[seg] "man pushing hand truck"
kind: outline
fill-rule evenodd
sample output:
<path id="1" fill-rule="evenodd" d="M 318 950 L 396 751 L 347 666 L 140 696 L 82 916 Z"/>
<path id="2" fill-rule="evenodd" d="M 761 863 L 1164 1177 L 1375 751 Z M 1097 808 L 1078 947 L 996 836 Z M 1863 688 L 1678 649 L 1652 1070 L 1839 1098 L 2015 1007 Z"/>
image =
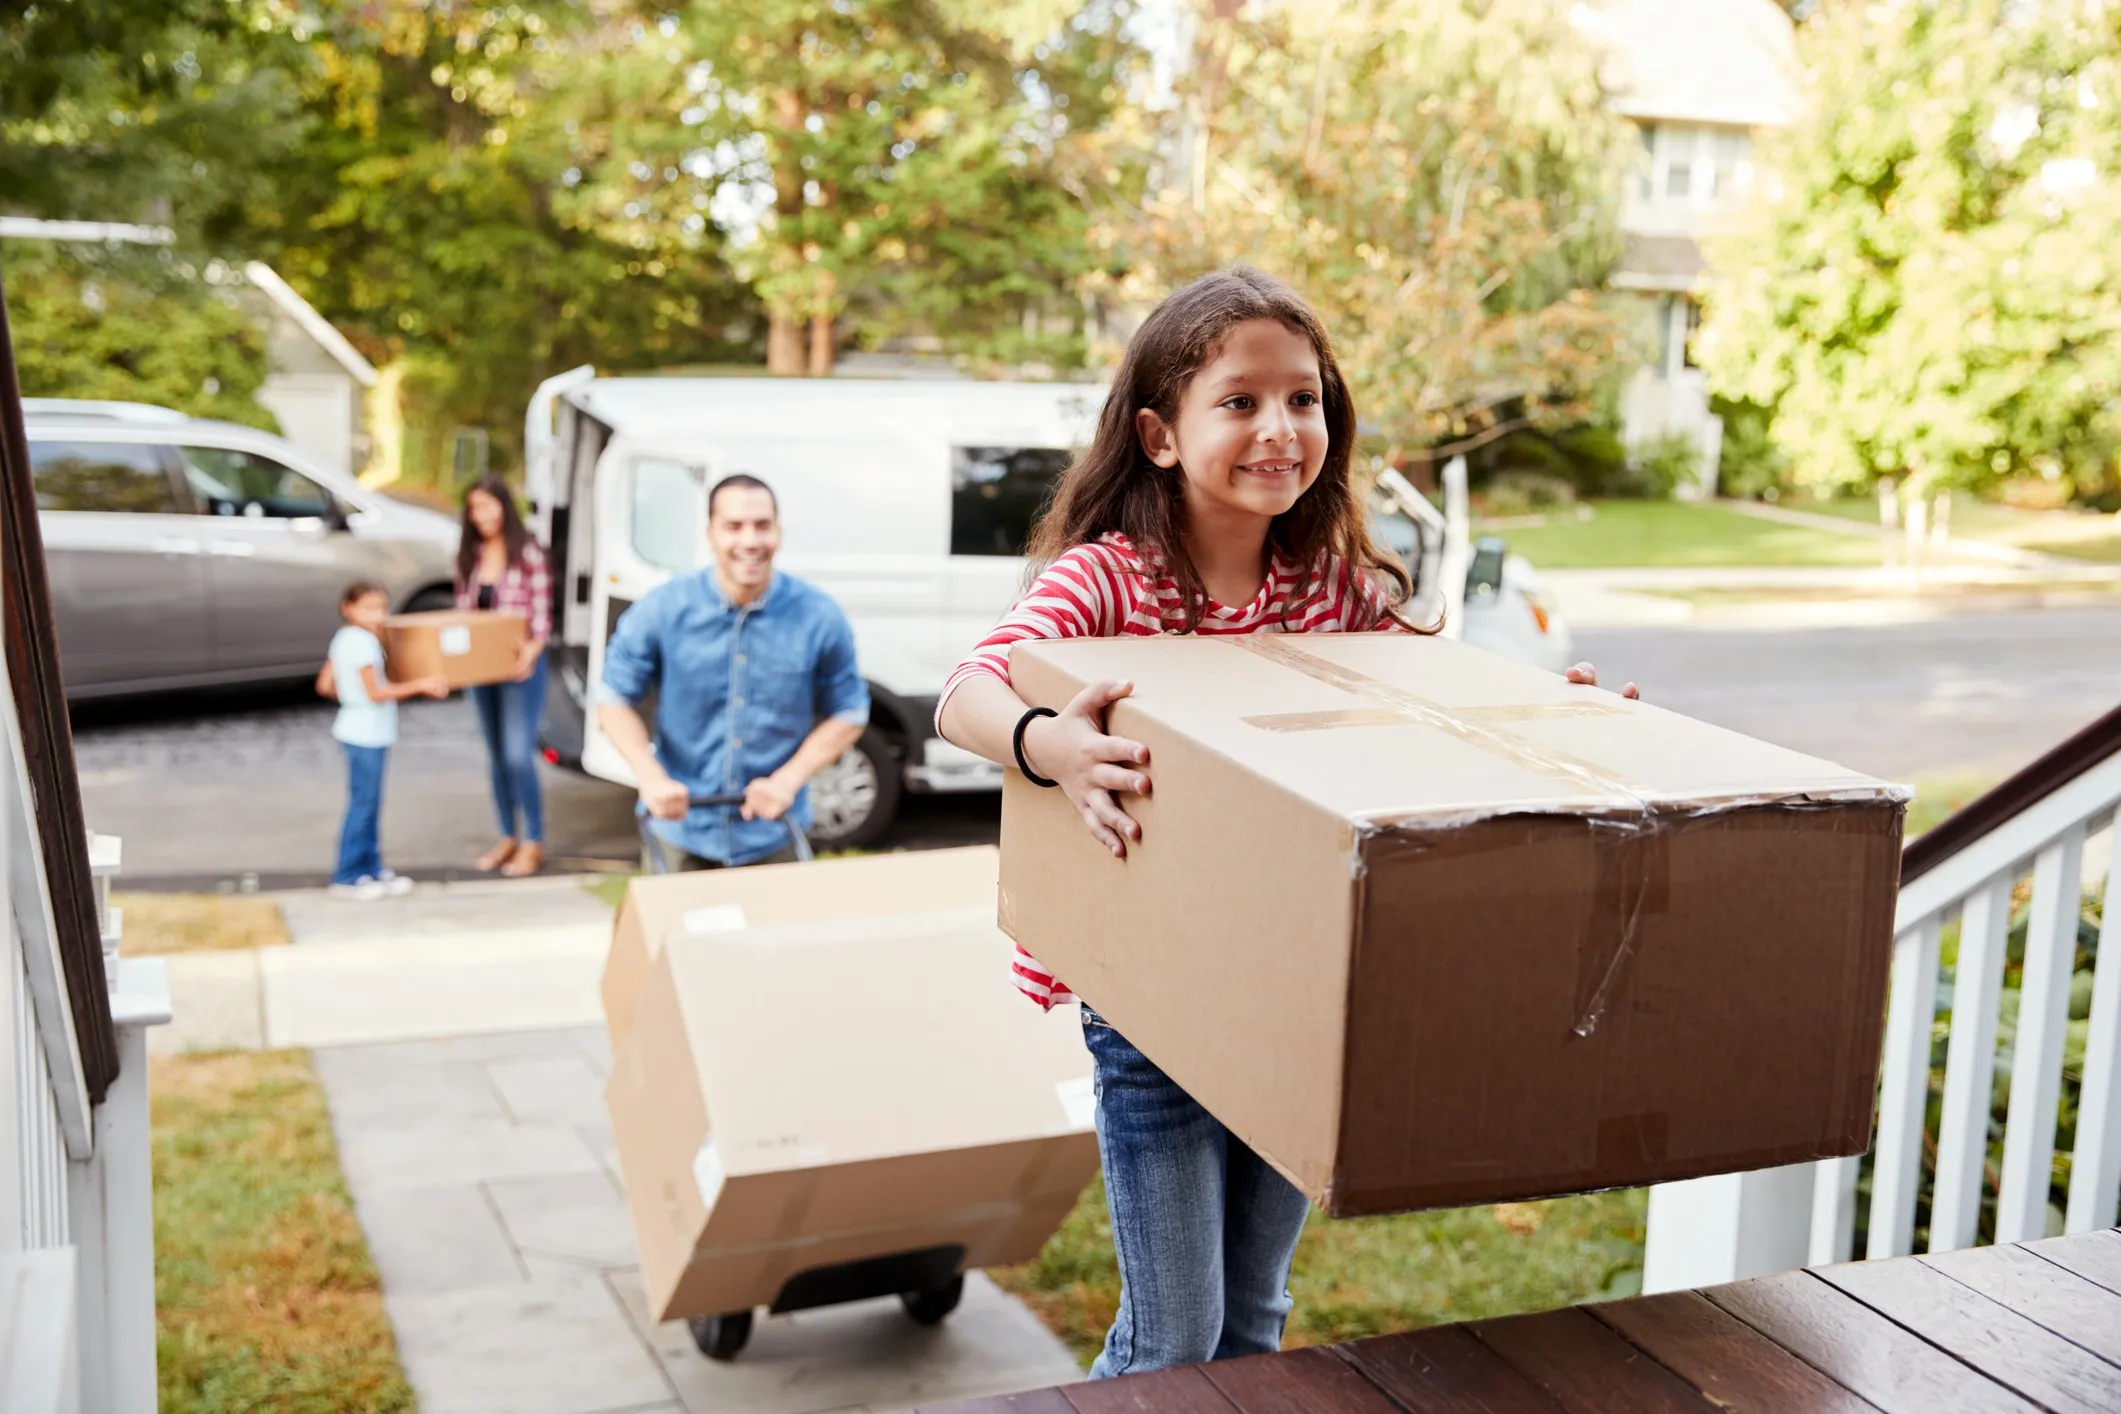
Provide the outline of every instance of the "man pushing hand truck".
<path id="1" fill-rule="evenodd" d="M 823 591 L 772 568 L 781 534 L 773 491 L 756 478 L 737 473 L 718 482 L 709 494 L 707 535 L 713 564 L 657 587 L 623 613 L 607 646 L 597 697 L 598 724 L 635 772 L 648 851 L 643 866 L 660 873 L 722 868 L 808 857 L 806 782 L 857 742 L 867 724 L 870 697 L 856 664 L 852 631 L 839 607 Z M 653 731 L 641 715 L 641 703 L 655 694 Z"/>

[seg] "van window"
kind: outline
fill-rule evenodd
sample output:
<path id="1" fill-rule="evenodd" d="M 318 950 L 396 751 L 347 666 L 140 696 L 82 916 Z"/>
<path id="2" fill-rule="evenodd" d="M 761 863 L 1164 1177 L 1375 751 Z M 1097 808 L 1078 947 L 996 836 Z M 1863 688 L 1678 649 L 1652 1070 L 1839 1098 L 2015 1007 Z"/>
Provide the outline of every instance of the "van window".
<path id="1" fill-rule="evenodd" d="M 688 571 L 702 562 L 705 545 L 705 513 L 700 472 L 696 468 L 674 461 L 644 458 L 632 463 L 631 543 L 635 553 L 649 565 L 674 571 Z"/>
<path id="2" fill-rule="evenodd" d="M 976 446 L 952 448 L 952 555 L 1022 556 L 1033 522 L 1050 497 L 1058 479 L 1073 457 L 1064 449 Z"/>
<path id="3" fill-rule="evenodd" d="M 30 453 L 38 509 L 54 511 L 110 511 L 136 513 L 175 514 L 183 512 L 169 470 L 168 448 L 130 443 L 31 442 Z"/>
<path id="4" fill-rule="evenodd" d="M 287 518 L 329 518 L 335 510 L 330 493 L 306 476 L 269 459 L 246 452 L 215 448 L 185 447 L 181 449 L 187 479 L 195 499 L 208 513 L 223 516 Z"/>

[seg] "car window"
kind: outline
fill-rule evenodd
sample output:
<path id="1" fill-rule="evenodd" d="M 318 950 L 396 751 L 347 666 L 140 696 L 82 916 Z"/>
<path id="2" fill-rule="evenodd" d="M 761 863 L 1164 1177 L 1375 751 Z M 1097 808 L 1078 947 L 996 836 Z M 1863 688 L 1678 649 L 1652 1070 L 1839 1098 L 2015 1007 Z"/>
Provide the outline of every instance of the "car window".
<path id="1" fill-rule="evenodd" d="M 690 570 L 705 561 L 705 513 L 701 475 L 696 468 L 674 461 L 642 457 L 633 463 L 631 537 L 634 552 L 649 565 L 675 571 Z"/>
<path id="2" fill-rule="evenodd" d="M 1032 524 L 1050 496 L 1059 477 L 1073 458 L 1065 449 L 982 446 L 952 448 L 952 555 L 1022 556 Z"/>
<path id="3" fill-rule="evenodd" d="M 174 514 L 184 511 L 168 472 L 168 449 L 146 444 L 42 441 L 29 444 L 38 508 L 53 511 L 104 511 Z"/>
<path id="4" fill-rule="evenodd" d="M 327 518 L 335 512 L 331 494 L 308 477 L 272 460 L 245 451 L 189 446 L 181 449 L 187 481 L 197 502 L 213 515 L 280 518 Z"/>

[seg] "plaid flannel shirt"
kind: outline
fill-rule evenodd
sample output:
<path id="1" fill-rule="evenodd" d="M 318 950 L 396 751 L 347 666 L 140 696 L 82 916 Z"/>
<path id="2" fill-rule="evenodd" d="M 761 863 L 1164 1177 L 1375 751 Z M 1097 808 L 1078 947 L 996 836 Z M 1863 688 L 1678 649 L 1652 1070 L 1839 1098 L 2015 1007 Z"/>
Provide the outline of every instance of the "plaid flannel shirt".
<path id="1" fill-rule="evenodd" d="M 494 587 L 494 611 L 523 614 L 528 623 L 530 639 L 541 642 L 549 639 L 551 632 L 552 582 L 544 553 L 534 540 L 525 544 L 521 559 L 511 564 Z M 455 591 L 456 607 L 463 610 L 477 609 L 480 584 L 475 579 L 457 584 Z"/>

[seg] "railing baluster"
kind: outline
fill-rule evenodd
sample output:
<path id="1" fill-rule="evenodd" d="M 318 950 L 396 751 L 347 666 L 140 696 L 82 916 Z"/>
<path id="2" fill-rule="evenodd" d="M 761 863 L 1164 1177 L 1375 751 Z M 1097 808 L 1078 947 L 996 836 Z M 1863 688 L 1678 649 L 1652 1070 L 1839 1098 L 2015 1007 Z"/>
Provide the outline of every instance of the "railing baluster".
<path id="1" fill-rule="evenodd" d="M 2013 877 L 2007 872 L 1974 889 L 1963 907 L 1951 1007 L 1951 1025 L 1930 1232 L 1929 1251 L 1942 1252 L 1973 1246 L 1978 1232 L 1994 1075 L 1999 1006 L 2006 955 Z"/>
<path id="2" fill-rule="evenodd" d="M 1814 1165 L 1814 1189 L 1811 1216 L 1811 1230 L 1807 1264 L 1813 1267 L 1849 1261 L 1853 1252 L 1854 1217 L 1861 1155 L 1817 1161 Z"/>
<path id="3" fill-rule="evenodd" d="M 2060 1073 L 2081 896 L 2081 860 L 2086 831 L 2082 823 L 2065 831 L 2037 854 L 2019 1003 L 1995 1239 L 2000 1244 L 2044 1237 L 2061 1085 Z"/>
<path id="4" fill-rule="evenodd" d="M 2121 923 L 2115 920 L 2121 897 L 2113 882 L 2121 867 L 2121 819 L 2112 828 L 2100 937 L 2065 1228 L 2072 1234 L 2114 1225 L 2121 1196 L 2121 1064 Z"/>
<path id="5" fill-rule="evenodd" d="M 1907 1255 L 1911 1252 L 1938 978 L 1940 919 L 1934 913 L 1900 935 L 1895 947 L 1891 977 L 1866 1255 L 1871 1258 Z"/>

